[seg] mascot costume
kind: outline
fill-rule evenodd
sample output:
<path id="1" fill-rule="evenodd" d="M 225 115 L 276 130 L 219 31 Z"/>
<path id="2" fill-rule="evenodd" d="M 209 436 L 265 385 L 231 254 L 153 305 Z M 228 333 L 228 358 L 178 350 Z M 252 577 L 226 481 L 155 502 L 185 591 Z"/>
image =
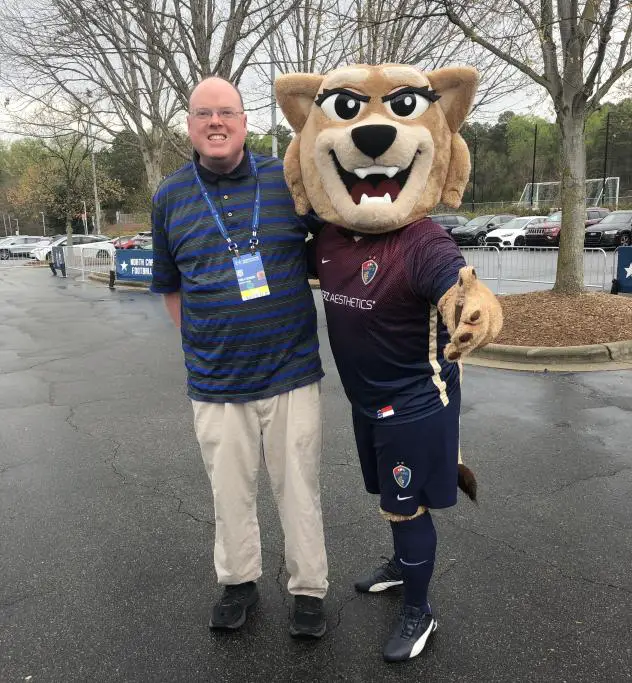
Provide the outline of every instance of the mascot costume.
<path id="1" fill-rule="evenodd" d="M 381 515 L 392 525 L 394 557 L 355 585 L 360 592 L 378 592 L 403 583 L 404 607 L 383 652 L 386 661 L 403 661 L 419 655 L 437 625 L 427 597 L 435 560 L 436 534 L 429 510 L 455 505 L 458 485 L 475 500 L 476 480 L 459 459 L 460 357 L 491 341 L 502 328 L 500 303 L 467 266 L 452 237 L 426 217 L 439 202 L 457 208 L 470 174 L 469 151 L 458 131 L 473 103 L 479 76 L 473 68 L 447 68 L 425 73 L 410 65 L 355 65 L 325 74 L 286 74 L 275 81 L 278 103 L 296 134 L 284 158 L 285 175 L 299 215 L 315 212 L 323 223 L 313 243 L 333 354 L 345 392 L 351 403 L 355 437 L 367 492 L 379 494 Z"/>

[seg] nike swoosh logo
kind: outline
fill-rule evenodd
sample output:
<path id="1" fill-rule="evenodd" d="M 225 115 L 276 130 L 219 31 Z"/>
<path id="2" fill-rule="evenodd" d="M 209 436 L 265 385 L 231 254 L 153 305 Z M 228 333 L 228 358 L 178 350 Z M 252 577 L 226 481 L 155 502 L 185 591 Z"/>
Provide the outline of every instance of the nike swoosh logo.
<path id="1" fill-rule="evenodd" d="M 327 260 L 323 258 L 321 261 L 322 264 L 328 263 L 332 260 L 328 259 Z"/>
<path id="2" fill-rule="evenodd" d="M 413 498 L 413 496 L 403 497 L 401 497 L 398 493 L 397 498 L 398 501 L 403 501 L 408 500 Z"/>

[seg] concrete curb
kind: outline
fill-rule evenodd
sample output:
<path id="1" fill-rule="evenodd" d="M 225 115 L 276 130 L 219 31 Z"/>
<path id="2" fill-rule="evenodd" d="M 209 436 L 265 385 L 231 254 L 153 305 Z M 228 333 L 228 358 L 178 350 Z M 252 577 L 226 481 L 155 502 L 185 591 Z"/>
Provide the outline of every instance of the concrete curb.
<path id="1" fill-rule="evenodd" d="M 144 289 L 149 290 L 149 283 L 135 281 L 115 280 L 115 286 L 128 287 L 140 289 Z M 88 278 L 94 281 L 101 282 L 108 284 L 109 282 L 109 276 L 98 273 L 89 273 Z"/>
<path id="2" fill-rule="evenodd" d="M 483 348 L 475 351 L 472 355 L 473 359 L 537 365 L 548 364 L 593 364 L 632 361 L 632 340 L 580 346 L 552 347 L 517 346 L 496 344 L 490 344 Z"/>

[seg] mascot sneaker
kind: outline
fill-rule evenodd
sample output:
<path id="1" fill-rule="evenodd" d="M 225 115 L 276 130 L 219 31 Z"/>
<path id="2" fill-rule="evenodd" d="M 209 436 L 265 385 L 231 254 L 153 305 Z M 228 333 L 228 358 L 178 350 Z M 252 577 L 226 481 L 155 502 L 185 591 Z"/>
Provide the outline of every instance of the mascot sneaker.
<path id="1" fill-rule="evenodd" d="M 418 656 L 423 650 L 429 637 L 437 628 L 437 622 L 433 615 L 426 612 L 421 608 L 405 605 L 396 626 L 387 642 L 383 652 L 385 661 L 390 662 L 404 661 Z"/>
<path id="2" fill-rule="evenodd" d="M 319 598 L 302 595 L 297 595 L 295 598 L 294 610 L 290 625 L 290 636 L 297 638 L 319 638 L 323 636 L 326 631 L 326 621 L 323 608 L 323 600 Z"/>
<path id="3" fill-rule="evenodd" d="M 357 591 L 364 593 L 370 593 L 381 592 L 393 587 L 398 586 L 403 584 L 401 571 L 393 557 L 375 570 L 372 574 L 361 579 L 354 584 Z"/>
<path id="4" fill-rule="evenodd" d="M 214 605 L 211 618 L 209 624 L 209 629 L 221 629 L 234 630 L 240 628 L 246 621 L 248 610 L 255 605 L 259 598 L 257 587 L 255 582 L 247 582 L 241 584 L 225 586 L 223 595 L 218 602 Z"/>

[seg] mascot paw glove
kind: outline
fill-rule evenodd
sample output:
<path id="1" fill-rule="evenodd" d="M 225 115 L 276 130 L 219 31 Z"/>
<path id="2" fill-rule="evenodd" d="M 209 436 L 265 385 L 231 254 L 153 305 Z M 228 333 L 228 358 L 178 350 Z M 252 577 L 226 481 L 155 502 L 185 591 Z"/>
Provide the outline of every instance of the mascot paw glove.
<path id="1" fill-rule="evenodd" d="M 490 290 L 478 280 L 474 268 L 468 265 L 460 270 L 458 282 L 440 299 L 438 307 L 452 339 L 445 349 L 445 356 L 448 361 L 456 362 L 464 355 L 491 342 L 500 332 L 503 322 L 502 310 L 499 302 Z"/>

